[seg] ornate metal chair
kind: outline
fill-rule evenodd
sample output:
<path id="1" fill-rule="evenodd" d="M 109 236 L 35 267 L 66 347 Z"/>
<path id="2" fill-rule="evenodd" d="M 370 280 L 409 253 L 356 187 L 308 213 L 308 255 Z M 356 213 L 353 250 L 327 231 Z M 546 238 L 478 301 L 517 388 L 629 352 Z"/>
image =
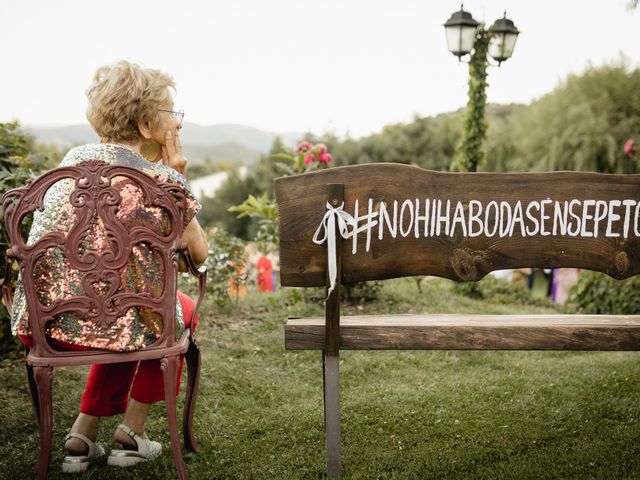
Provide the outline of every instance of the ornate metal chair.
<path id="1" fill-rule="evenodd" d="M 6 306 L 11 309 L 13 294 L 11 287 L 13 260 L 18 262 L 25 294 L 33 345 L 26 358 L 28 385 L 39 428 L 40 446 L 37 468 L 37 479 L 46 479 L 52 440 L 52 389 L 53 367 L 113 363 L 159 359 L 163 373 L 166 409 L 173 455 L 179 479 L 187 478 L 179 437 L 176 413 L 176 385 L 180 355 L 186 355 L 188 377 L 183 419 L 183 432 L 186 449 L 197 451 L 198 445 L 192 431 L 192 423 L 199 379 L 200 351 L 189 328 L 181 333 L 176 329 L 176 293 L 179 257 L 183 257 L 192 273 L 198 277 L 200 290 L 192 320 L 195 316 L 204 294 L 206 272 L 204 268 L 196 269 L 187 252 L 186 244 L 180 239 L 186 202 L 184 190 L 176 184 L 163 183 L 134 168 L 110 165 L 100 161 L 87 161 L 74 166 L 62 167 L 49 171 L 24 187 L 8 191 L 3 198 L 4 219 L 12 244 L 7 253 L 6 272 L 1 284 Z M 73 315 L 107 329 L 131 307 L 160 316 L 161 333 L 152 345 L 133 351 L 124 352 L 108 350 L 60 351 L 50 345 L 46 333 L 47 324 L 62 315 Z M 69 199 L 75 222 L 67 232 L 57 231 L 50 232 L 28 245 L 21 235 L 22 220 L 36 210 L 43 211 L 47 201 L 45 195 L 54 185 L 66 185 L 70 192 Z M 50 249 L 56 249 L 81 278 L 81 293 L 42 304 L 34 278 L 38 262 Z M 142 244 L 160 259 L 164 273 L 160 295 L 136 291 L 136 287 L 123 282 L 119 273 L 133 255 L 133 249 Z M 144 207 L 162 212 L 165 229 L 161 233 L 145 226 L 125 227 L 118 217 L 123 185 L 135 188 Z M 100 252 L 87 246 L 86 236 L 93 222 L 102 222 L 109 248 Z"/>

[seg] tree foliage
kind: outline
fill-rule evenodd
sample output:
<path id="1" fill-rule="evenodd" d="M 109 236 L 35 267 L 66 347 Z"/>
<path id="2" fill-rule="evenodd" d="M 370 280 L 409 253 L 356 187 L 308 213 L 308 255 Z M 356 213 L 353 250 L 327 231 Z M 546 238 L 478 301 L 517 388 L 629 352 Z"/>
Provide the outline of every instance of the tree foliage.
<path id="1" fill-rule="evenodd" d="M 279 165 L 278 155 L 288 152 L 290 149 L 286 147 L 280 138 L 276 137 L 268 153 L 261 156 L 254 169 L 249 174 L 249 178 L 251 176 L 256 187 L 256 191 L 250 193 L 259 194 L 267 192 L 269 197 L 273 199 L 274 190 L 274 186 L 273 182 L 275 178 L 282 176 L 283 172 Z"/>
<path id="2" fill-rule="evenodd" d="M 386 126 L 382 133 L 369 136 L 359 140 L 347 139 L 333 146 L 334 157 L 337 165 L 349 165 L 374 162 L 391 162 L 418 165 L 424 168 L 442 171 L 448 169 L 462 130 L 462 112 L 456 112 L 451 114 L 444 114 L 434 117 L 416 118 L 409 124 L 399 124 Z"/>
<path id="3" fill-rule="evenodd" d="M 32 153 L 35 148 L 35 143 L 32 137 L 22 133 L 17 122 L 0 123 L 0 197 L 9 190 L 15 188 L 23 186 L 28 180 L 33 178 L 48 166 L 47 158 L 42 154 Z M 10 333 L 10 320 L 5 307 L 0 309 L 0 355 L 16 347 L 16 343 Z M 8 234 L 3 222 L 0 225 L 0 271 L 4 272 L 6 260 L 5 253 L 9 243 Z M 23 225 L 25 236 L 27 233 L 30 225 L 25 221 Z"/>
<path id="4" fill-rule="evenodd" d="M 624 61 L 616 63 L 597 68 L 591 66 L 581 75 L 571 75 L 555 90 L 536 101 L 513 118 L 510 127 L 512 134 L 517 140 L 517 148 L 509 170 L 530 171 L 577 170 L 607 173 L 638 173 L 638 165 L 623 155 L 622 147 L 626 139 L 640 131 L 640 69 L 629 70 Z"/>
<path id="5" fill-rule="evenodd" d="M 283 174 L 278 165 L 277 155 L 288 150 L 280 138 L 276 138 L 268 154 L 262 155 L 256 164 L 252 166 L 245 177 L 241 177 L 237 169 L 230 170 L 226 180 L 216 192 L 215 197 L 205 197 L 202 201 L 202 210 L 198 215 L 199 220 L 204 226 L 212 228 L 216 227 L 221 228 L 230 234 L 245 240 L 249 240 L 254 238 L 260 227 L 259 219 L 248 215 L 238 218 L 236 213 L 227 211 L 230 206 L 242 204 L 250 196 L 259 197 L 266 191 L 268 198 L 273 198 L 273 180 Z"/>
<path id="6" fill-rule="evenodd" d="M 638 314 L 640 310 L 640 275 L 621 281 L 616 280 L 603 273 L 591 271 L 583 271 L 576 285 L 571 289 L 567 304 L 568 308 L 584 313 L 593 314 Z"/>
<path id="7" fill-rule="evenodd" d="M 261 168 L 257 168 L 258 179 L 267 178 L 271 181 L 263 186 L 263 193 L 259 196 L 250 194 L 242 203 L 229 207 L 228 211 L 237 214 L 238 219 L 249 218 L 257 219 L 258 227 L 255 240 L 261 252 L 270 252 L 279 248 L 279 239 L 277 229 L 277 211 L 273 189 L 273 180 L 275 175 L 287 176 L 319 169 L 326 168 L 332 163 L 333 158 L 325 144 L 314 144 L 306 140 L 301 141 L 292 152 L 286 152 L 284 144 L 276 138 L 267 163 L 266 159 Z M 260 175 L 261 169 L 266 175 Z"/>
<path id="8" fill-rule="evenodd" d="M 260 196 L 251 195 L 240 204 L 228 208 L 229 212 L 236 214 L 239 219 L 248 218 L 256 219 L 258 223 L 258 229 L 254 238 L 260 252 L 269 253 L 279 248 L 279 238 L 277 228 L 277 211 L 275 201 L 269 198 L 266 191 Z"/>
<path id="9" fill-rule="evenodd" d="M 248 260 L 245 250 L 245 242 L 221 229 L 216 229 L 208 232 L 209 244 L 208 256 L 205 263 L 207 267 L 207 293 L 214 301 L 218 307 L 223 307 L 232 302 L 237 302 L 238 290 L 242 288 L 248 284 L 248 275 L 247 266 Z"/>
<path id="10" fill-rule="evenodd" d="M 254 219 L 250 218 L 239 218 L 227 210 L 230 205 L 236 205 L 242 202 L 250 195 L 256 195 L 259 191 L 254 176 L 250 175 L 242 178 L 237 168 L 228 172 L 226 180 L 216 192 L 214 197 L 205 197 L 201 199 L 202 209 L 198 216 L 200 223 L 205 227 L 211 228 L 216 227 L 221 228 L 230 234 L 243 239 L 248 239 L 254 236 L 258 228 Z"/>
<path id="11" fill-rule="evenodd" d="M 623 145 L 628 138 L 640 139 L 640 69 L 630 67 L 625 58 L 600 67 L 588 67 L 583 73 L 569 76 L 552 91 L 528 105 L 486 105 L 487 139 L 484 145 L 484 161 L 478 168 L 485 171 L 530 171 L 577 170 L 610 173 L 638 173 L 639 164 L 623 155 Z M 412 164 L 435 170 L 447 170 L 459 144 L 462 150 L 482 137 L 482 129 L 476 129 L 473 142 L 461 141 L 463 122 L 470 122 L 473 115 L 468 110 L 422 118 L 415 118 L 413 122 L 388 126 L 380 133 L 357 140 L 347 139 L 335 145 L 333 149 L 337 165 L 346 165 L 370 162 L 394 162 Z M 478 98 L 472 106 L 477 114 L 482 99 Z M 469 168 L 462 165 L 459 169 Z"/>

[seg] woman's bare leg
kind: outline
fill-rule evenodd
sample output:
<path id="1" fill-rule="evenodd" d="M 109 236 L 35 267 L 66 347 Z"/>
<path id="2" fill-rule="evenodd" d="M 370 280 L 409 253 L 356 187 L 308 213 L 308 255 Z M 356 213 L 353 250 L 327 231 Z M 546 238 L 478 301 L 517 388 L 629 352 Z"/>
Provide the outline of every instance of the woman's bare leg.
<path id="1" fill-rule="evenodd" d="M 79 433 L 87 437 L 92 441 L 96 441 L 100 419 L 100 417 L 81 413 L 79 413 L 70 431 L 74 433 Z M 80 439 L 71 437 L 65 444 L 65 448 L 70 455 L 82 455 L 88 453 L 88 445 Z"/>
<path id="2" fill-rule="evenodd" d="M 143 436 L 145 433 L 144 425 L 152 404 L 148 403 L 143 403 L 131 398 L 128 403 L 122 423 L 126 425 L 134 431 L 137 435 Z M 136 448 L 137 446 L 136 442 L 123 431 L 117 428 L 114 433 L 114 440 L 126 447 Z"/>

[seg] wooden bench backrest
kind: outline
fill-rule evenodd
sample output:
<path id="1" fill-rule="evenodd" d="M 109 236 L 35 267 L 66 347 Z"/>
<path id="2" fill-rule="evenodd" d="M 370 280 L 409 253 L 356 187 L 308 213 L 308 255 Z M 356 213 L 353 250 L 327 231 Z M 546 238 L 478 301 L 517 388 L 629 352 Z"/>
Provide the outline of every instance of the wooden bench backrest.
<path id="1" fill-rule="evenodd" d="M 351 282 L 419 275 L 433 275 L 460 281 L 478 280 L 493 270 L 526 267 L 577 267 L 603 272 L 615 278 L 622 279 L 640 273 L 640 175 L 613 175 L 573 172 L 526 173 L 442 173 L 400 164 L 364 164 L 354 166 L 333 168 L 296 176 L 278 178 L 275 182 L 280 238 L 280 275 L 283 286 L 322 286 L 327 284 L 327 245 L 314 243 L 314 234 L 323 235 L 321 224 L 327 212 L 328 188 L 330 184 L 344 184 L 344 211 L 357 218 L 358 234 L 355 243 L 351 237 L 341 241 L 341 282 Z M 369 212 L 376 224 L 367 228 Z"/>

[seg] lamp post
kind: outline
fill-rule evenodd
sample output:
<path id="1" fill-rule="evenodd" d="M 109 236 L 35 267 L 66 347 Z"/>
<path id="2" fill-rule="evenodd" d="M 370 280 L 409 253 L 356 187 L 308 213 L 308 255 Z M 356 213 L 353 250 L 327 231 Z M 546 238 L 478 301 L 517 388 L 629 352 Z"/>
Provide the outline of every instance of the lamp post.
<path id="1" fill-rule="evenodd" d="M 485 116 L 487 78 L 488 55 L 497 62 L 497 66 L 511 57 L 514 49 L 519 32 L 512 21 L 506 18 L 506 11 L 503 18 L 496 20 L 489 29 L 485 29 L 483 24 L 476 21 L 469 12 L 464 11 L 462 4 L 460 11 L 454 12 L 444 25 L 447 42 L 449 51 L 463 61 L 462 57 L 469 55 L 469 73 L 467 110 L 464 125 L 463 139 L 457 147 L 453 168 L 458 170 L 475 172 L 482 161 L 484 156 L 482 145 L 486 137 L 487 126 Z"/>

